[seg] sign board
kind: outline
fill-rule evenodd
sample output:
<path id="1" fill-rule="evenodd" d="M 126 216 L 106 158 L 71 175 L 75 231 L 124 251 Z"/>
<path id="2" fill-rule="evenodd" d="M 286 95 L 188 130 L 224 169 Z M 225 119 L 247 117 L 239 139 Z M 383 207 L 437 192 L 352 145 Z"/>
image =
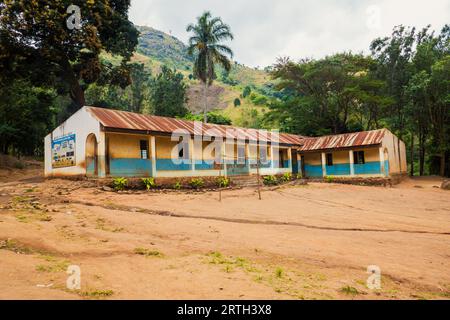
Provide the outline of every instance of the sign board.
<path id="1" fill-rule="evenodd" d="M 59 168 L 75 166 L 76 165 L 75 154 L 76 138 L 75 134 L 71 134 L 52 140 L 52 168 Z"/>

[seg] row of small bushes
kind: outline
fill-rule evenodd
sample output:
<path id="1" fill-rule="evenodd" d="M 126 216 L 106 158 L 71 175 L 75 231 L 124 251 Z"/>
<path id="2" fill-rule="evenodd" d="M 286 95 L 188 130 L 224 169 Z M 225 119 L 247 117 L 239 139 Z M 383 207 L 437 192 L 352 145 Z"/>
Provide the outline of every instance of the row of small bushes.
<path id="1" fill-rule="evenodd" d="M 266 176 L 263 177 L 263 181 L 264 185 L 269 186 L 273 186 L 292 181 L 296 179 L 302 179 L 301 173 L 295 176 L 294 176 L 290 173 L 286 173 L 281 176 L 270 175 Z"/>
<path id="2" fill-rule="evenodd" d="M 172 189 L 179 190 L 185 187 L 197 190 L 205 187 L 205 183 L 204 179 L 200 178 L 193 178 L 188 181 L 187 185 L 182 183 L 182 181 L 177 181 L 170 186 Z M 128 179 L 122 177 L 113 179 L 112 183 L 112 187 L 117 191 L 123 191 L 129 187 L 129 183 Z M 143 178 L 140 181 L 140 187 L 141 187 L 147 190 L 157 189 L 164 186 L 159 186 L 153 177 Z M 231 179 L 224 177 L 218 177 L 214 182 L 214 186 L 221 188 L 228 188 L 231 184 Z M 166 185 L 163 187 L 167 187 Z"/>

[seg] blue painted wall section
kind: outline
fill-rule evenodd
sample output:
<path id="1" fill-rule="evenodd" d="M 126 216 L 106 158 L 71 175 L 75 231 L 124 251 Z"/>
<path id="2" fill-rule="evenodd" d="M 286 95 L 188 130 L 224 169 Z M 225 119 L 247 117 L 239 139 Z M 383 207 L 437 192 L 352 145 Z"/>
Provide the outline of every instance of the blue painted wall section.
<path id="1" fill-rule="evenodd" d="M 355 174 L 358 175 L 377 174 L 381 174 L 381 163 L 378 161 L 374 162 L 368 162 L 364 164 L 354 164 Z"/>
<path id="2" fill-rule="evenodd" d="M 307 177 L 322 177 L 323 175 L 322 165 L 311 165 L 305 164 L 305 172 Z"/>
<path id="3" fill-rule="evenodd" d="M 227 175 L 247 175 L 249 174 L 249 170 L 248 163 L 246 160 L 245 162 L 239 161 L 241 162 L 231 160 L 230 161 L 226 161 Z"/>
<path id="4" fill-rule="evenodd" d="M 196 160 L 195 161 L 195 169 L 198 170 L 213 170 L 215 169 L 215 165 L 213 159 L 212 161 Z"/>
<path id="5" fill-rule="evenodd" d="M 145 159 L 116 158 L 112 158 L 110 161 L 110 175 L 117 177 L 131 177 L 152 176 L 152 169 L 151 160 Z"/>
<path id="6" fill-rule="evenodd" d="M 186 171 L 191 170 L 191 161 L 189 160 L 185 160 L 181 162 L 183 163 L 177 163 L 180 161 L 176 161 L 176 162 L 171 159 L 157 159 L 156 162 L 156 170 L 159 171 Z"/>
<path id="7" fill-rule="evenodd" d="M 349 175 L 351 174 L 350 169 L 350 164 L 335 164 L 331 166 L 326 166 L 326 174 L 330 176 L 333 175 Z"/>
<path id="8" fill-rule="evenodd" d="M 385 167 L 385 176 L 389 176 L 389 162 L 390 161 L 386 160 L 384 165 Z"/>
<path id="9" fill-rule="evenodd" d="M 91 158 L 86 159 L 87 163 L 88 161 L 89 163 L 86 169 L 86 174 L 89 175 L 94 175 L 95 173 L 95 160 L 93 157 Z"/>

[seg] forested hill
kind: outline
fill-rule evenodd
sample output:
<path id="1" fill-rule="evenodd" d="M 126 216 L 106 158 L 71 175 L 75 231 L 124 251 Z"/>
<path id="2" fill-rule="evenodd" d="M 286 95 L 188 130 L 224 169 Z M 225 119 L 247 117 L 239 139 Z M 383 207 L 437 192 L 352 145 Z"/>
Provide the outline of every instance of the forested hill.
<path id="1" fill-rule="evenodd" d="M 263 70 L 249 67 L 234 61 L 231 70 L 227 75 L 220 67 L 216 67 L 217 80 L 209 90 L 208 95 L 208 105 L 209 109 L 230 118 L 235 125 L 255 127 L 259 126 L 260 119 L 267 110 L 266 103 L 273 92 L 271 79 L 268 73 Z M 151 69 L 154 76 L 160 72 L 163 65 L 182 73 L 188 85 L 187 93 L 188 97 L 187 105 L 189 110 L 194 113 L 200 113 L 203 109 L 203 92 L 202 85 L 197 81 L 192 79 L 193 60 L 187 53 L 187 45 L 173 36 L 148 26 L 136 26 L 140 33 L 138 45 L 133 60 L 144 64 Z M 235 108 L 235 103 L 239 103 L 239 108 Z"/>
<path id="2" fill-rule="evenodd" d="M 153 28 L 144 26 L 138 26 L 137 29 L 139 30 L 140 34 L 137 52 L 160 62 L 171 68 L 175 68 L 183 70 L 189 70 L 192 65 L 192 60 L 187 53 L 187 48 L 185 44 L 176 38 Z"/>

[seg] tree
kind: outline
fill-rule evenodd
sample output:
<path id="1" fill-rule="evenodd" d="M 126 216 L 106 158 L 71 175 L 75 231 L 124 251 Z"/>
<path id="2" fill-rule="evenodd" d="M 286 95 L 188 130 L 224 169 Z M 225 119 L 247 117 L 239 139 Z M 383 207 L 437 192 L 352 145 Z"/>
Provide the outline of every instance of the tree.
<path id="1" fill-rule="evenodd" d="M 208 112 L 208 115 L 207 113 L 209 123 L 223 125 L 231 125 L 232 123 L 231 119 L 225 116 L 215 112 Z M 182 118 L 184 119 L 194 121 L 202 121 L 204 116 L 200 115 L 195 115 L 191 113 L 189 113 Z"/>
<path id="2" fill-rule="evenodd" d="M 440 156 L 440 166 L 439 173 L 441 176 L 450 175 L 450 165 L 448 162 L 450 150 L 450 54 L 448 54 L 433 65 L 431 69 L 431 75 L 429 92 L 432 102 L 429 106 L 429 113 L 432 126 L 435 148 Z"/>
<path id="3" fill-rule="evenodd" d="M 145 107 L 150 94 L 151 76 L 151 71 L 145 67 L 143 63 L 133 63 L 131 66 L 131 78 L 132 82 L 130 87 L 132 95 L 131 111 L 133 112 L 142 113 Z"/>
<path id="4" fill-rule="evenodd" d="M 43 155 L 43 139 L 53 126 L 54 121 L 54 101 L 56 94 L 54 91 L 37 87 L 33 87 L 30 83 L 23 80 L 18 80 L 0 87 L 0 119 L 0 152 L 6 154 L 10 153 L 18 155 Z"/>
<path id="5" fill-rule="evenodd" d="M 217 77 L 215 71 L 216 64 L 221 65 L 228 73 L 231 69 L 231 63 L 229 58 L 233 58 L 233 51 L 221 42 L 225 40 L 233 40 L 233 36 L 228 25 L 224 24 L 219 17 L 212 17 L 210 12 L 206 12 L 197 19 L 197 23 L 188 25 L 187 32 L 192 32 L 193 35 L 189 38 L 188 54 L 195 58 L 193 72 L 195 77 L 201 81 L 204 85 L 204 122 L 207 123 L 207 94 L 208 88 Z"/>
<path id="6" fill-rule="evenodd" d="M 130 0 L 117 0 L 79 1 L 67 0 L 55 1 L 51 0 L 23 1 L 5 0 L 0 5 L 0 29 L 1 35 L 0 58 L 0 73 L 4 82 L 8 79 L 21 77 L 29 80 L 35 85 L 46 85 L 56 88 L 59 93 L 68 93 L 72 99 L 75 110 L 85 104 L 84 92 L 88 85 L 100 80 L 105 83 L 111 83 L 126 87 L 130 82 L 129 69 L 127 63 L 132 55 L 137 44 L 138 32 L 128 18 L 128 9 L 130 5 Z M 109 68 L 102 65 L 99 59 L 99 54 L 103 51 L 108 52 L 122 59 L 120 66 Z M 68 19 L 72 21 L 74 12 L 67 13 L 68 9 L 71 4 L 77 5 L 80 10 L 80 24 L 70 29 L 66 23 Z"/>
<path id="7" fill-rule="evenodd" d="M 187 101 L 186 94 L 187 88 L 183 80 L 183 75 L 180 73 L 163 66 L 160 74 L 156 78 L 152 80 L 150 92 L 150 99 L 152 106 L 155 115 L 171 117 L 182 117 L 186 115 L 188 111 L 185 105 Z"/>
<path id="8" fill-rule="evenodd" d="M 239 98 L 236 98 L 234 101 L 234 107 L 237 107 L 241 105 L 241 102 Z"/>
<path id="9" fill-rule="evenodd" d="M 250 86 L 246 86 L 243 91 L 242 96 L 244 98 L 245 98 L 251 94 L 251 90 L 252 91 Z"/>
<path id="10" fill-rule="evenodd" d="M 381 111 L 377 109 L 390 102 L 380 95 L 379 88 L 383 86 L 383 82 L 372 79 L 370 72 L 374 62 L 371 58 L 349 53 L 344 53 L 331 56 L 318 60 L 301 60 L 298 64 L 288 59 L 279 59 L 271 74 L 278 82 L 276 89 L 284 93 L 285 97 L 281 102 L 272 103 L 268 117 L 276 118 L 285 129 L 295 133 L 319 135 L 326 133 L 332 133 L 337 134 L 364 128 L 377 122 Z M 356 119 L 357 110 L 365 111 L 370 109 L 371 117 L 369 122 Z"/>

